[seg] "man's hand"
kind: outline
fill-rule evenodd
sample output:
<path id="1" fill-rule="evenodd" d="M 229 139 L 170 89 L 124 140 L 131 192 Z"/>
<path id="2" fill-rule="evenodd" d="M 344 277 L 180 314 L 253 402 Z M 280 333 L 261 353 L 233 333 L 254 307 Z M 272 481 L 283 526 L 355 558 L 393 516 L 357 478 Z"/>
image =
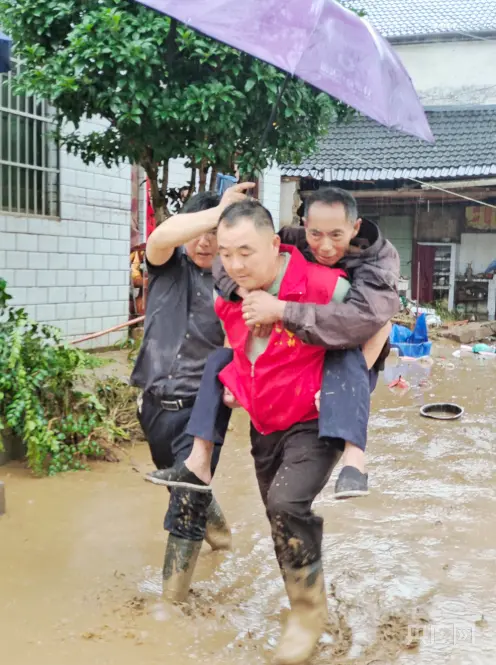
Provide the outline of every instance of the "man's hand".
<path id="1" fill-rule="evenodd" d="M 267 338 L 271 335 L 273 324 L 256 324 L 250 328 L 252 333 L 254 337 L 261 338 Z M 241 299 L 245 299 L 249 295 L 249 291 L 242 287 L 237 287 L 236 293 Z"/>
<path id="2" fill-rule="evenodd" d="M 273 328 L 273 324 L 257 324 L 250 329 L 254 337 L 259 338 L 267 338 L 271 335 Z"/>
<path id="3" fill-rule="evenodd" d="M 241 406 L 237 401 L 233 394 L 232 393 L 228 388 L 224 387 L 224 390 L 223 401 L 225 405 L 226 406 L 231 409 L 240 408 Z"/>
<path id="4" fill-rule="evenodd" d="M 321 391 L 318 391 L 315 396 L 315 404 L 318 412 L 319 411 L 320 413 L 320 403 Z"/>
<path id="5" fill-rule="evenodd" d="M 285 302 L 280 300 L 264 291 L 252 291 L 244 298 L 242 307 L 243 311 L 243 317 L 247 325 L 251 328 L 265 324 L 271 325 L 278 321 L 282 320 L 284 314 Z"/>
<path id="6" fill-rule="evenodd" d="M 251 182 L 246 182 L 237 184 L 227 189 L 223 195 L 219 206 L 221 214 L 231 204 L 243 201 L 247 198 L 246 193 L 247 192 L 252 189 L 255 188 L 256 184 Z"/>

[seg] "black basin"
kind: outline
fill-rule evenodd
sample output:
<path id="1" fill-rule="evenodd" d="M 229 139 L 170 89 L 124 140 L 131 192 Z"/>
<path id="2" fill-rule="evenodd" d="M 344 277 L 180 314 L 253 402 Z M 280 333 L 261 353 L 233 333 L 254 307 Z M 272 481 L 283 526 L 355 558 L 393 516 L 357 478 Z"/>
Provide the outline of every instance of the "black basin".
<path id="1" fill-rule="evenodd" d="M 432 404 L 424 405 L 420 410 L 421 416 L 442 420 L 453 420 L 458 419 L 464 414 L 464 409 L 456 404 L 448 403 L 434 403 Z"/>

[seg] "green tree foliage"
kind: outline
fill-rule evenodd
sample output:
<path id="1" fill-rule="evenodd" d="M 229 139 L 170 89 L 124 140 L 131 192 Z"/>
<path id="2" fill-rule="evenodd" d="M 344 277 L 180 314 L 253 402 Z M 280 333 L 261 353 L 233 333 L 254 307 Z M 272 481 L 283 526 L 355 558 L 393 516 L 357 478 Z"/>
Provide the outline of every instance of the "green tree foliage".
<path id="1" fill-rule="evenodd" d="M 63 342 L 59 330 L 30 320 L 24 309 L 9 305 L 10 296 L 7 291 L 5 280 L 0 278 L 0 451 L 2 447 L 2 431 L 9 431 L 25 446 L 28 465 L 37 475 L 84 468 L 87 457 L 100 458 L 108 455 L 107 444 L 112 444 L 115 438 L 123 439 L 127 437 L 109 417 L 104 403 L 95 395 L 77 389 L 77 382 L 81 382 L 87 370 L 100 364 L 94 357 Z"/>
<path id="2" fill-rule="evenodd" d="M 235 161 L 243 175 L 261 170 L 274 161 L 281 163 L 298 163 L 315 148 L 317 139 L 326 132 L 331 121 L 347 113 L 346 107 L 297 79 L 291 79 L 286 88 L 263 153 L 259 155 L 260 140 L 285 76 L 273 67 L 199 34 L 185 26 L 129 0 L 0 0 L 0 15 L 3 28 L 14 38 L 17 56 L 26 64 L 17 83 L 19 91 L 47 99 L 55 107 L 60 139 L 70 152 L 80 155 L 87 164 L 100 159 L 108 166 L 127 160 L 142 165 L 151 181 L 153 203 L 158 223 L 167 216 L 168 159 L 185 156 L 194 173 L 199 172 L 201 189 L 205 188 L 207 169 L 232 173 Z M 82 119 L 99 117 L 107 122 L 99 132 L 83 133 Z"/>

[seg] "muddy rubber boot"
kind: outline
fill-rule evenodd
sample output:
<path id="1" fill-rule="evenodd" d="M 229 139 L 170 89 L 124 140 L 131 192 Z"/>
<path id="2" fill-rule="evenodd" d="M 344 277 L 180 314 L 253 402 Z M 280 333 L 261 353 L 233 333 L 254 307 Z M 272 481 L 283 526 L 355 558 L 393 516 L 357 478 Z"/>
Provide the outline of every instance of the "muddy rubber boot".
<path id="1" fill-rule="evenodd" d="M 191 582 L 196 565 L 202 542 L 183 539 L 169 534 L 166 548 L 163 571 L 163 596 L 168 600 L 172 602 L 185 602 L 188 596 Z"/>
<path id="2" fill-rule="evenodd" d="M 205 540 L 213 550 L 231 550 L 232 542 L 231 532 L 224 515 L 219 505 L 213 496 L 207 511 L 207 522 Z"/>
<path id="3" fill-rule="evenodd" d="M 286 589 L 290 602 L 291 608 L 288 619 L 275 654 L 274 663 L 278 665 L 300 665 L 310 659 L 325 628 L 328 617 L 327 600 L 322 565 L 320 561 L 300 569 L 284 569 L 283 573 Z"/>

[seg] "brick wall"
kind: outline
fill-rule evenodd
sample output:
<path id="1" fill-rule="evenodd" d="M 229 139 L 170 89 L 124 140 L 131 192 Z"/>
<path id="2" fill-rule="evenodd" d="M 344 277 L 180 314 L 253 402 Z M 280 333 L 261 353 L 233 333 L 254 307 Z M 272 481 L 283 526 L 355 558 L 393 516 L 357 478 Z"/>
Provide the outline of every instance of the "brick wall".
<path id="1" fill-rule="evenodd" d="M 0 276 L 7 280 L 14 304 L 24 306 L 35 319 L 55 325 L 70 339 L 99 331 L 123 322 L 128 319 L 131 186 L 130 166 L 108 169 L 99 165 L 84 166 L 81 160 L 62 151 L 60 158 L 60 219 L 5 214 L 0 211 Z M 86 348 L 113 344 L 125 335 L 126 331 L 109 334 L 86 344 Z M 87 123 L 88 130 L 99 126 L 95 123 Z"/>

